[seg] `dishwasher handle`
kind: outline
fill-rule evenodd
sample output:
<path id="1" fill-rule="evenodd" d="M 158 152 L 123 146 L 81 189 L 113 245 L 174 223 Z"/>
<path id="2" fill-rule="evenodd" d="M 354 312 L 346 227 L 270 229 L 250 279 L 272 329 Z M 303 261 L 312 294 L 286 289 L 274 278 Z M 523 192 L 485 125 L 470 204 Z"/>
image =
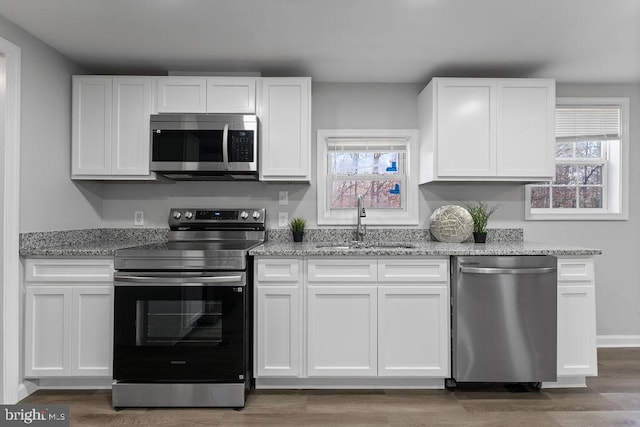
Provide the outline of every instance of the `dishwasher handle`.
<path id="1" fill-rule="evenodd" d="M 522 268 L 504 268 L 482 267 L 470 267 L 460 266 L 460 272 L 463 273 L 486 274 L 506 274 L 515 275 L 536 274 L 553 273 L 557 272 L 557 267 Z"/>

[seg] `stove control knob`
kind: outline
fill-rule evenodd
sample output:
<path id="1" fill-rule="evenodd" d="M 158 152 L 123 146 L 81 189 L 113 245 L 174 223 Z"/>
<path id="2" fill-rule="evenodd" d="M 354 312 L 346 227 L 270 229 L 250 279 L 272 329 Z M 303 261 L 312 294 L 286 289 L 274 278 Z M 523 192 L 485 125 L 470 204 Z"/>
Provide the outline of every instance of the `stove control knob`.
<path id="1" fill-rule="evenodd" d="M 246 211 L 242 211 L 244 212 L 241 212 L 240 217 L 244 220 L 246 220 L 249 216 L 249 215 Z"/>
<path id="2" fill-rule="evenodd" d="M 186 211 L 185 214 L 185 218 L 188 219 L 192 219 L 193 217 L 193 213 L 190 211 Z"/>
<path id="3" fill-rule="evenodd" d="M 261 215 L 258 211 L 254 211 L 252 216 L 254 220 L 258 220 L 259 219 Z"/>
<path id="4" fill-rule="evenodd" d="M 173 214 L 173 218 L 176 219 L 180 219 L 182 215 L 181 214 L 179 211 L 175 211 Z"/>

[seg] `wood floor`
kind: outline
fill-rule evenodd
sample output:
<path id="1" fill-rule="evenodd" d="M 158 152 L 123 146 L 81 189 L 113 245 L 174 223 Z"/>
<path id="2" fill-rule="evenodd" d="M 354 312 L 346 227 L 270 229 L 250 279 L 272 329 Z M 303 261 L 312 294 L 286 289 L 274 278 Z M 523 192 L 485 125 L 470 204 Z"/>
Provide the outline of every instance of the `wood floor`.
<path id="1" fill-rule="evenodd" d="M 588 389 L 551 389 L 534 392 L 524 392 L 497 386 L 460 389 L 453 391 L 440 390 L 422 391 L 397 390 L 347 391 L 325 390 L 283 391 L 254 391 L 249 397 L 245 408 L 240 411 L 228 409 L 127 409 L 117 412 L 112 409 L 110 391 L 39 391 L 20 403 L 45 404 L 69 404 L 71 426 L 145 425 L 150 426 L 305 426 L 493 426 L 640 426 L 640 348 L 634 349 L 599 349 L 599 377 L 588 379 Z"/>

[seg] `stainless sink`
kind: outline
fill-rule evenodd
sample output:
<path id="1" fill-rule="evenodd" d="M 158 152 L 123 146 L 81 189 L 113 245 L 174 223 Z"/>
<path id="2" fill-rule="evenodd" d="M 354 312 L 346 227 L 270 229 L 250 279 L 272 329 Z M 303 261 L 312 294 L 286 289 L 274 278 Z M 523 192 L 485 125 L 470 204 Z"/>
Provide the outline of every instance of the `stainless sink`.
<path id="1" fill-rule="evenodd" d="M 315 246 L 317 248 L 325 248 L 344 249 L 351 249 L 351 247 L 349 243 L 343 242 L 325 242 L 321 243 L 316 243 Z"/>
<path id="2" fill-rule="evenodd" d="M 416 248 L 414 244 L 399 242 L 360 242 L 355 241 L 351 242 L 323 242 L 314 244 L 316 248 L 330 248 L 343 250 L 346 249 L 400 249 Z"/>

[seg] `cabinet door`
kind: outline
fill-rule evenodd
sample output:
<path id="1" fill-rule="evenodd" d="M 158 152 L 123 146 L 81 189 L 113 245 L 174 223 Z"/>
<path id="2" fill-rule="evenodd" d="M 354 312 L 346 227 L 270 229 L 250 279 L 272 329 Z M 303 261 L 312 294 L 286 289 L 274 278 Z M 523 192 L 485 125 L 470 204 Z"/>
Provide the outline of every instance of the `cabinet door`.
<path id="1" fill-rule="evenodd" d="M 217 78 L 207 78 L 207 113 L 244 113 L 255 114 L 256 86 L 256 78 L 246 77 L 221 77 Z"/>
<path id="2" fill-rule="evenodd" d="M 157 87 L 157 113 L 205 113 L 207 100 L 206 91 L 206 78 L 192 77 L 159 77 Z"/>
<path id="3" fill-rule="evenodd" d="M 489 79 L 439 79 L 437 87 L 436 109 L 437 113 L 437 177 L 492 177 L 496 175 L 496 155 L 495 132 L 496 123 L 495 110 L 495 85 Z"/>
<path id="4" fill-rule="evenodd" d="M 310 153 L 311 137 L 310 132 L 311 110 L 311 78 L 263 78 L 260 83 L 260 99 L 258 111 L 261 126 L 260 175 L 261 180 L 309 181 L 311 168 Z"/>
<path id="5" fill-rule="evenodd" d="M 570 285 L 558 284 L 558 376 L 597 375 L 596 321 L 595 316 L 595 288 L 591 283 L 587 282 L 583 284 L 575 283 Z"/>
<path id="6" fill-rule="evenodd" d="M 257 291 L 257 317 L 256 322 L 257 344 L 256 353 L 258 377 L 279 376 L 300 376 L 301 338 L 301 306 L 300 301 L 301 295 L 299 286 L 265 286 L 259 285 Z"/>
<path id="7" fill-rule="evenodd" d="M 150 131 L 151 89 L 151 78 L 143 77 L 113 77 L 113 94 L 112 155 L 112 175 L 149 175 Z"/>
<path id="8" fill-rule="evenodd" d="M 307 293 L 308 297 L 308 376 L 377 376 L 377 290 L 375 286 L 310 286 Z"/>
<path id="9" fill-rule="evenodd" d="M 70 287 L 38 286 L 27 286 L 26 291 L 25 348 L 25 377 L 67 376 L 71 374 L 70 363 L 71 342 L 68 332 L 71 320 L 71 306 L 72 296 Z"/>
<path id="10" fill-rule="evenodd" d="M 447 286 L 379 286 L 378 291 L 378 376 L 445 377 L 449 376 L 449 304 Z"/>
<path id="11" fill-rule="evenodd" d="M 71 329 L 71 376 L 111 376 L 112 357 L 113 315 L 113 286 L 85 286 L 72 289 Z"/>
<path id="12" fill-rule="evenodd" d="M 112 77 L 73 76 L 72 93 L 72 178 L 76 175 L 105 175 L 111 173 L 111 147 Z"/>
<path id="13" fill-rule="evenodd" d="M 497 81 L 497 176 L 502 177 L 527 177 L 545 179 L 552 179 L 555 175 L 555 84 L 554 80 L 505 79 Z"/>

